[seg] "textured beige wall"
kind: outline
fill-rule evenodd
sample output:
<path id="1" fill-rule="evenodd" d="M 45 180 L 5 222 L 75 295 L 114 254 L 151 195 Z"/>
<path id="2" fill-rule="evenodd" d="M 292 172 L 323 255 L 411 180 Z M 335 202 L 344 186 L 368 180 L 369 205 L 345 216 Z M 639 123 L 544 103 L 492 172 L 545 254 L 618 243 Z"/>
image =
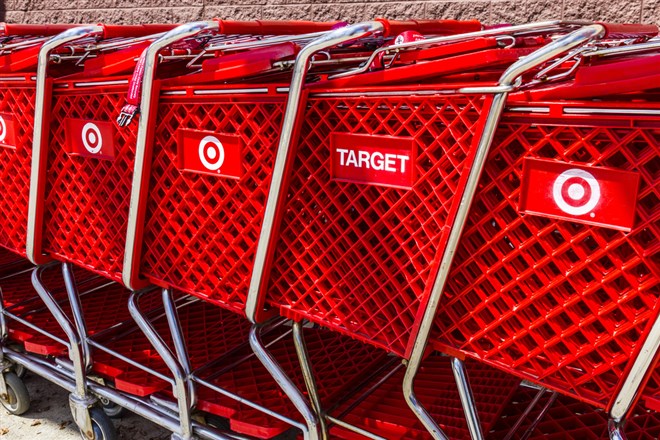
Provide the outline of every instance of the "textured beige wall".
<path id="1" fill-rule="evenodd" d="M 303 19 L 356 21 L 378 16 L 392 18 L 477 18 L 486 23 L 519 23 L 547 19 L 583 19 L 625 22 L 660 22 L 660 0 L 465 0 L 443 1 L 370 1 L 336 0 L 315 1 L 303 0 L 65 0 L 0 0 L 0 19 L 12 22 L 101 22 L 126 24 L 144 22 L 183 22 L 215 17 L 231 19 Z"/>

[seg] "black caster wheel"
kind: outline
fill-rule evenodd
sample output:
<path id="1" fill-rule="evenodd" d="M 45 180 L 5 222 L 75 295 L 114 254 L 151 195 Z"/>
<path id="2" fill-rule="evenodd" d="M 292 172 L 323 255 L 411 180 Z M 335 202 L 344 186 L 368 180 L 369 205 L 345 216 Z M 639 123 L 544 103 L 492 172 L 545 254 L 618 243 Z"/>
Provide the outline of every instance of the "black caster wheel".
<path id="1" fill-rule="evenodd" d="M 116 429 L 110 417 L 100 408 L 95 407 L 90 409 L 90 414 L 94 435 L 94 440 L 117 440 L 118 438 Z M 84 435 L 81 433 L 82 438 L 86 440 Z"/>
<path id="2" fill-rule="evenodd" d="M 10 371 L 3 374 L 7 386 L 8 394 L 7 398 L 0 398 L 0 402 L 4 408 L 12 414 L 16 415 L 20 415 L 28 411 L 30 404 L 30 399 L 28 391 L 24 383 L 16 373 Z"/>

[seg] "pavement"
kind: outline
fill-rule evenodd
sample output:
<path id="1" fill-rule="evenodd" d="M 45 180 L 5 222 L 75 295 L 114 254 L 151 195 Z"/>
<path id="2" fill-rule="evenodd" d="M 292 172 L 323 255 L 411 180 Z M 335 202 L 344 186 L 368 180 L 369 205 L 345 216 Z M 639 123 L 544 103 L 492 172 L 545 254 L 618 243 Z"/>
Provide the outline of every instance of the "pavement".
<path id="1" fill-rule="evenodd" d="M 31 399 L 30 411 L 20 416 L 15 416 L 8 413 L 4 408 L 0 406 L 0 440 L 80 440 L 80 434 L 72 419 L 69 407 L 67 393 L 62 389 L 48 381 L 34 374 L 29 373 L 24 377 Z M 122 418 L 113 420 L 118 432 L 119 440 L 168 440 L 171 434 L 156 425 L 130 412 L 126 412 Z"/>
<path id="2" fill-rule="evenodd" d="M 68 394 L 60 387 L 32 373 L 27 373 L 23 380 L 28 388 L 31 400 L 30 410 L 21 416 L 11 415 L 0 405 L 0 440 L 80 440 L 81 436 L 71 416 L 68 401 Z M 118 440 L 170 440 L 170 433 L 151 422 L 127 411 L 121 418 L 113 420 L 118 432 Z M 295 440 L 296 432 L 288 432 L 273 440 Z"/>

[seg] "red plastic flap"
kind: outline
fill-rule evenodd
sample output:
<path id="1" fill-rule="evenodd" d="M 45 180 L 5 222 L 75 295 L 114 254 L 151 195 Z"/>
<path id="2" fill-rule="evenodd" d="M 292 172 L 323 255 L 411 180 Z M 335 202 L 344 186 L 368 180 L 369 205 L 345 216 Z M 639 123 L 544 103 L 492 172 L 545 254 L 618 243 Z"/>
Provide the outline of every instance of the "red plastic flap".
<path id="1" fill-rule="evenodd" d="M 398 60 L 405 63 L 415 61 L 451 56 L 469 52 L 497 47 L 497 38 L 475 38 L 477 39 L 452 44 L 448 44 L 421 50 L 404 52 L 400 53 Z"/>
<path id="2" fill-rule="evenodd" d="M 299 51 L 299 46 L 293 43 L 289 42 L 267 47 L 254 49 L 249 51 L 227 55 L 216 58 L 205 60 L 202 65 L 202 71 L 207 72 L 214 72 L 237 69 L 244 69 L 249 74 L 263 70 L 263 69 L 252 67 L 257 64 L 266 65 L 268 69 L 272 67 L 272 62 L 293 58 Z"/>
<path id="3" fill-rule="evenodd" d="M 651 38 L 657 36 L 659 31 L 658 26 L 649 24 L 623 24 L 599 22 L 599 24 L 605 27 L 606 33 L 606 37 L 613 38 L 635 38 L 639 37 L 646 38 Z"/>
<path id="4" fill-rule="evenodd" d="M 220 57 L 207 60 L 202 63 L 202 72 L 182 77 L 175 77 L 162 82 L 163 86 L 184 84 L 189 85 L 246 78 L 273 70 L 273 64 L 278 61 L 293 59 L 299 50 L 298 46 L 292 43 L 284 43 L 278 45 Z"/>
<path id="5" fill-rule="evenodd" d="M 522 56 L 531 53 L 535 49 L 488 49 L 488 50 L 414 64 L 366 73 L 317 83 L 314 88 L 339 87 L 348 87 L 394 83 L 411 82 L 428 79 L 439 76 L 500 66 L 514 62 Z"/>
<path id="6" fill-rule="evenodd" d="M 0 70 L 7 72 L 19 72 L 29 70 L 36 71 L 36 68 L 38 60 L 38 56 L 40 49 L 40 44 L 17 51 L 14 51 L 4 56 L 0 57 Z"/>
<path id="7" fill-rule="evenodd" d="M 143 42 L 133 46 L 109 53 L 100 54 L 97 58 L 92 58 L 85 61 L 84 71 L 67 76 L 68 79 L 79 78 L 95 78 L 123 74 L 131 74 L 135 68 L 137 58 L 139 58 L 144 49 L 149 46 L 149 42 Z"/>
<path id="8" fill-rule="evenodd" d="M 579 68 L 573 81 L 563 82 L 539 89 L 533 89 L 522 92 L 514 93 L 509 96 L 509 101 L 532 101 L 562 99 L 576 99 L 639 92 L 657 87 L 660 82 L 660 54 L 651 56 L 642 56 L 627 60 L 604 63 L 592 66 L 586 66 Z"/>
<path id="9" fill-rule="evenodd" d="M 382 19 L 375 19 L 382 23 L 385 28 L 385 35 L 388 36 L 396 35 L 405 31 L 412 30 L 417 31 L 423 34 L 442 35 L 450 35 L 463 33 L 480 31 L 482 28 L 482 24 L 476 20 L 458 21 L 460 20 L 409 20 L 401 21 Z"/>

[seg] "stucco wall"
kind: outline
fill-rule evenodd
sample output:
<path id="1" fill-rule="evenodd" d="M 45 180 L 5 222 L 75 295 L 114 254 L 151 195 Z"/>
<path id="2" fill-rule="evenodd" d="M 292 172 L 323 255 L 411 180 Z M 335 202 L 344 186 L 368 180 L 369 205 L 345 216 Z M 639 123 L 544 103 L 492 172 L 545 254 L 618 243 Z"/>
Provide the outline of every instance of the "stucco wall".
<path id="1" fill-rule="evenodd" d="M 547 19 L 582 19 L 627 22 L 657 22 L 660 15 L 660 0 L 517 0 L 399 1 L 372 1 L 330 0 L 315 2 L 306 0 L 77 0 L 0 0 L 0 17 L 1 21 L 42 23 L 49 22 L 100 22 L 129 24 L 143 22 L 183 22 L 212 17 L 239 19 L 303 19 L 356 21 L 380 16 L 391 18 L 477 18 L 486 23 L 519 23 Z"/>

